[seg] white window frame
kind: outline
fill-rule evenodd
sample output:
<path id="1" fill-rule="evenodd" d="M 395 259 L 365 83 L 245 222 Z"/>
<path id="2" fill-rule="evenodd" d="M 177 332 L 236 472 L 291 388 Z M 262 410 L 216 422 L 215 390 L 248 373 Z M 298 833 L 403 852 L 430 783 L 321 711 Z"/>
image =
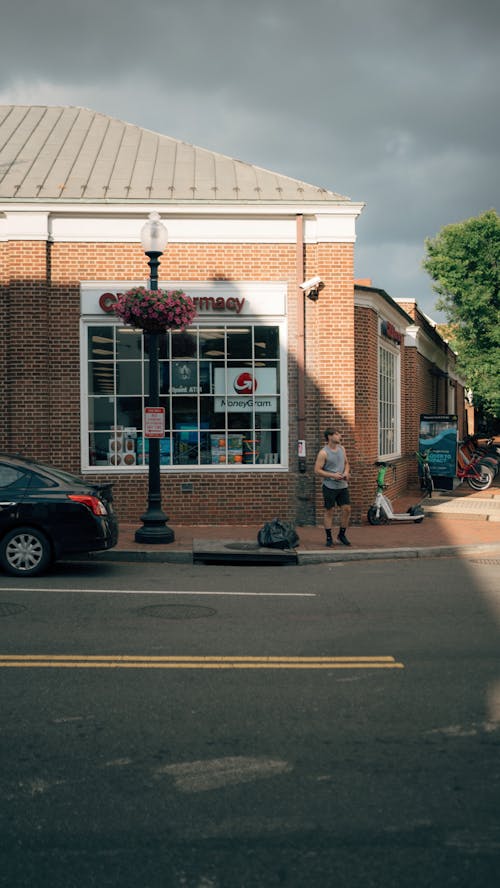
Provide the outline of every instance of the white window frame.
<path id="1" fill-rule="evenodd" d="M 377 379 L 378 389 L 377 408 L 378 414 L 377 418 L 378 426 L 378 456 L 380 460 L 397 459 L 401 454 L 401 355 L 399 347 L 393 345 L 384 338 L 379 336 L 378 346 Z M 392 406 L 394 444 L 391 450 L 382 447 L 383 443 L 387 444 L 387 440 L 383 442 L 382 422 L 381 424 L 382 401 L 386 396 L 382 389 L 382 352 L 390 355 L 393 363 L 393 372 L 392 385 L 393 391 L 391 400 L 386 400 L 386 406 Z"/>
<path id="2" fill-rule="evenodd" d="M 448 379 L 448 385 L 447 412 L 450 414 L 457 414 L 456 405 L 456 382 Z"/>
<path id="3" fill-rule="evenodd" d="M 282 316 L 248 316 L 238 319 L 217 319 L 217 325 L 223 327 L 252 326 L 267 326 L 279 328 L 280 393 L 279 397 L 280 409 L 280 462 L 269 464 L 215 464 L 185 465 L 181 464 L 161 465 L 160 469 L 161 473 L 237 472 L 283 472 L 289 469 L 288 453 L 289 449 L 288 405 L 288 351 L 287 344 L 288 326 L 286 318 Z M 88 360 L 88 327 L 124 326 L 119 320 L 101 315 L 87 315 L 80 318 L 80 367 L 81 433 L 81 473 L 124 475 L 136 474 L 143 475 L 148 473 L 148 466 L 139 464 L 130 466 L 115 466 L 111 465 L 99 466 L 91 465 L 89 461 Z M 214 318 L 193 325 L 193 328 L 214 327 Z"/>

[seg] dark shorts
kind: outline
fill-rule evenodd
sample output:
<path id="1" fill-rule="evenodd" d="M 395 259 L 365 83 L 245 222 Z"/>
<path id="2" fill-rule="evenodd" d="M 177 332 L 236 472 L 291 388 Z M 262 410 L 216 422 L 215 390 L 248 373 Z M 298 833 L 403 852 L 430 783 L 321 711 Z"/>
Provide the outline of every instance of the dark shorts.
<path id="1" fill-rule="evenodd" d="M 336 505 L 341 506 L 350 505 L 349 488 L 332 489 L 323 485 L 322 487 L 324 504 L 325 509 L 329 510 Z"/>

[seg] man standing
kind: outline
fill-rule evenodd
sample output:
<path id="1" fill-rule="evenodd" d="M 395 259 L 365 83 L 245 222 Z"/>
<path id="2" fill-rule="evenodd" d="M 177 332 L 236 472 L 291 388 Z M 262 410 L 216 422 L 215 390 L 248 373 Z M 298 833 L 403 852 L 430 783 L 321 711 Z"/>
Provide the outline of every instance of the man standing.
<path id="1" fill-rule="evenodd" d="M 348 485 L 350 474 L 349 464 L 344 447 L 340 444 L 341 436 L 339 431 L 333 428 L 327 428 L 324 433 L 326 444 L 318 453 L 315 464 L 315 473 L 322 478 L 322 488 L 325 511 L 324 516 L 324 525 L 326 536 L 326 547 L 333 546 L 332 534 L 333 512 L 336 505 L 340 506 L 340 528 L 337 538 L 341 543 L 347 546 L 352 545 L 346 536 L 346 531 L 349 524 L 351 509 Z"/>

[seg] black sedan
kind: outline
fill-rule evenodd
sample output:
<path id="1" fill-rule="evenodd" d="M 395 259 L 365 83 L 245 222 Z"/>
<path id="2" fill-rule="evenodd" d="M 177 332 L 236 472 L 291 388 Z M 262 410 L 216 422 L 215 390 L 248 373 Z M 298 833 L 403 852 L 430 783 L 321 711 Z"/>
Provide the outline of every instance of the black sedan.
<path id="1" fill-rule="evenodd" d="M 23 457 L 0 454 L 0 567 L 8 574 L 19 577 L 29 577 L 41 574 L 56 560 L 69 553 L 84 553 L 112 548 L 118 541 L 118 524 L 113 511 L 111 485 L 87 481 L 54 467 L 41 464 Z"/>

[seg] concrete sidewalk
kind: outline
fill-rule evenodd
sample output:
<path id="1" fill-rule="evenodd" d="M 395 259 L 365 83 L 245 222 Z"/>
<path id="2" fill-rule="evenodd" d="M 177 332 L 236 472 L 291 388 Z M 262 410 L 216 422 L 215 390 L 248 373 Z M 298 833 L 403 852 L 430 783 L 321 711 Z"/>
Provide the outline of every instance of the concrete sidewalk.
<path id="1" fill-rule="evenodd" d="M 371 526 L 367 523 L 349 528 L 350 548 L 337 543 L 331 550 L 326 548 L 323 526 L 296 527 L 301 542 L 297 548 L 295 563 L 304 564 L 322 561 L 342 561 L 380 558 L 433 557 L 458 553 L 467 554 L 481 551 L 500 556 L 500 478 L 496 477 L 493 488 L 477 494 L 467 486 L 462 485 L 454 491 L 443 494 L 436 493 L 431 500 L 424 500 L 425 517 L 422 523 L 396 522 L 383 526 Z M 221 551 L 225 561 L 238 562 L 243 553 L 247 564 L 251 562 L 252 544 L 256 544 L 259 525 L 186 526 L 170 523 L 176 538 L 171 544 L 140 544 L 135 542 L 134 533 L 141 525 L 139 521 L 135 524 L 121 524 L 119 543 L 114 549 L 90 556 L 104 560 L 194 563 L 193 553 Z M 394 512 L 404 512 L 419 499 L 419 491 L 408 492 L 393 502 Z M 263 514 L 263 522 L 275 516 Z M 244 544 L 239 551 L 236 543 Z M 263 552 L 256 547 L 256 554 Z"/>

